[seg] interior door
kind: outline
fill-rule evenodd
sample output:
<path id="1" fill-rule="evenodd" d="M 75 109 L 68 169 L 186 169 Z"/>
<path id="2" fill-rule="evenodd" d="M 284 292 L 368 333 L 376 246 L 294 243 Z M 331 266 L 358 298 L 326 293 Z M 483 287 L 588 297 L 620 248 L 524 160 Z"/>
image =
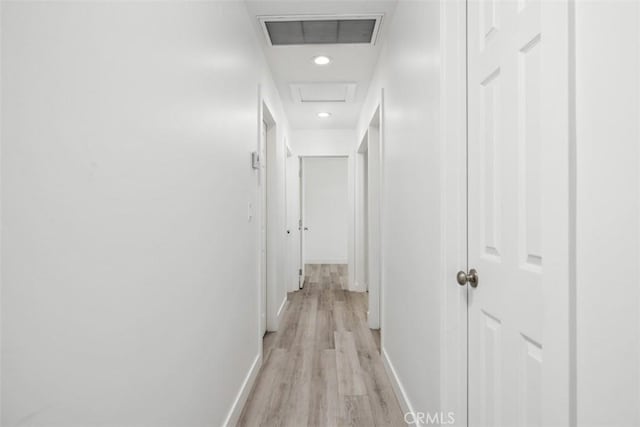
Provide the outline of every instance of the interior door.
<path id="1" fill-rule="evenodd" d="M 545 39 L 541 26 L 540 1 L 468 1 L 468 222 L 468 267 L 478 271 L 478 287 L 469 287 L 468 312 L 468 388 L 469 425 L 498 427 L 541 425 L 542 410 L 543 316 L 542 194 L 541 131 L 541 51 L 554 40 Z M 548 96 L 544 101 L 553 102 Z"/>

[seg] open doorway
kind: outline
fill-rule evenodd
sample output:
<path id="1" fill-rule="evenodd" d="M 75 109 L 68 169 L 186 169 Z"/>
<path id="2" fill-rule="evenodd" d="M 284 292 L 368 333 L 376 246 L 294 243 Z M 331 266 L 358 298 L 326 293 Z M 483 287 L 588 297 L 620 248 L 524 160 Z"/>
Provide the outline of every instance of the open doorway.
<path id="1" fill-rule="evenodd" d="M 304 279 L 303 283 L 320 283 L 325 274 L 338 276 L 341 288 L 345 288 L 348 277 L 349 198 L 348 156 L 313 156 L 315 157 L 300 157 L 300 223 L 301 268 Z"/>
<path id="2" fill-rule="evenodd" d="M 381 110 L 378 106 L 360 143 L 358 150 L 357 194 L 358 194 L 356 215 L 357 219 L 356 266 L 356 282 L 359 289 L 368 293 L 368 314 L 367 318 L 369 327 L 375 330 L 381 329 L 381 257 L 380 194 L 381 170 Z"/>

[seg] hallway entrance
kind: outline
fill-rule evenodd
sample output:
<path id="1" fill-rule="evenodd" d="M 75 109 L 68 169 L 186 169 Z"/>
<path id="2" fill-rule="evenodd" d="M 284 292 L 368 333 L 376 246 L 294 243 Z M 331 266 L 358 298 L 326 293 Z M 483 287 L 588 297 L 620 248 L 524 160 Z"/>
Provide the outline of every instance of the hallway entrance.
<path id="1" fill-rule="evenodd" d="M 289 303 L 278 332 L 266 334 L 264 341 L 264 361 L 240 418 L 238 426 L 276 425 L 297 426 L 371 426 L 375 425 L 394 426 L 404 425 L 404 415 L 396 398 L 379 353 L 380 339 L 378 333 L 369 329 L 366 321 L 367 301 L 365 294 L 343 290 L 343 285 L 347 277 L 346 265 L 307 265 L 306 285 L 303 290 L 289 294 Z"/>

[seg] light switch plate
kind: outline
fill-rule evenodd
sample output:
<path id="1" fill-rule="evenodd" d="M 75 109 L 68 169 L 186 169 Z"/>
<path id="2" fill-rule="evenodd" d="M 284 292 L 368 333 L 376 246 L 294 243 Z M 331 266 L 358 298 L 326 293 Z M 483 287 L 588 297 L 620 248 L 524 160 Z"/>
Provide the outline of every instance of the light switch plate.
<path id="1" fill-rule="evenodd" d="M 258 153 L 258 152 L 255 151 L 251 153 L 252 167 L 254 169 L 259 169 L 260 167 L 260 157 Z"/>

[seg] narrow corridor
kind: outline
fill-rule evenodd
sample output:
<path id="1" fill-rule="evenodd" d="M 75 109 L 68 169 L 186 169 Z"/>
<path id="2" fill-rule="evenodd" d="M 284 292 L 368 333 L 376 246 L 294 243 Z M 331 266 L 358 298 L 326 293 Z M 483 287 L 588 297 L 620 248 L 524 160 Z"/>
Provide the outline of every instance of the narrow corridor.
<path id="1" fill-rule="evenodd" d="M 0 427 L 338 427 L 495 427 L 640 427 L 640 283 L 633 277 L 640 268 L 640 0 L 190 0 L 168 1 L 110 0 L 0 0 Z"/>
<path id="2" fill-rule="evenodd" d="M 369 329 L 366 322 L 367 294 L 342 290 L 347 276 L 347 265 L 308 265 L 304 290 L 289 294 L 289 301 L 280 331 L 265 335 L 264 362 L 241 416 L 239 426 L 272 425 L 309 426 L 395 426 L 404 425 L 402 412 L 394 394 L 379 352 L 379 333 Z"/>

